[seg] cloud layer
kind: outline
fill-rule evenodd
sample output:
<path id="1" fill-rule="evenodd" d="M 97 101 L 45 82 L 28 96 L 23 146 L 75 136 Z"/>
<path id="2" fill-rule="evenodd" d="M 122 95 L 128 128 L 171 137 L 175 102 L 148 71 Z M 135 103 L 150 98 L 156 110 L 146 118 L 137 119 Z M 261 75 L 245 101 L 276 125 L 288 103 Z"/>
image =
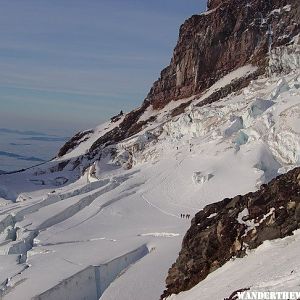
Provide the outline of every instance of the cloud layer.
<path id="1" fill-rule="evenodd" d="M 25 127 L 37 125 L 43 130 L 56 123 L 55 128 L 76 128 L 96 124 L 101 122 L 120 109 L 128 110 L 141 103 L 152 83 L 159 75 L 159 70 L 168 63 L 178 35 L 178 28 L 185 18 L 204 9 L 206 1 L 192 0 L 166 0 L 162 1 L 130 0 L 91 0 L 87 1 L 77 0 L 29 1 L 15 0 L 5 0 L 1 2 L 0 19 L 0 127 Z M 12 115 L 14 126 L 6 124 Z"/>

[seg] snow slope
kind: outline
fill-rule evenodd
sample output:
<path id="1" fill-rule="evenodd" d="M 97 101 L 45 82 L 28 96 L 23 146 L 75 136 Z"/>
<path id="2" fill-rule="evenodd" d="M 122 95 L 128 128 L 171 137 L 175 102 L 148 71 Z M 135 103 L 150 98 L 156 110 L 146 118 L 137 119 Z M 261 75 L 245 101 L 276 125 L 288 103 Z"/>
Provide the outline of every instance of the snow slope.
<path id="1" fill-rule="evenodd" d="M 201 107 L 194 105 L 204 99 L 196 99 L 182 115 L 172 118 L 167 110 L 159 118 L 138 134 L 116 145 L 110 146 L 105 153 L 81 174 L 68 167 L 61 171 L 49 169 L 67 159 L 76 159 L 87 152 L 89 148 L 100 135 L 118 124 L 112 123 L 99 127 L 89 138 L 63 157 L 44 165 L 20 173 L 0 176 L 0 245 L 0 283 L 3 299 L 70 299 L 94 299 L 151 300 L 158 299 L 164 288 L 164 282 L 168 269 L 177 257 L 183 236 L 189 226 L 189 220 L 181 218 L 181 214 L 194 214 L 206 205 L 223 199 L 256 190 L 261 184 L 299 164 L 300 144 L 299 118 L 300 112 L 300 75 L 298 70 L 284 76 L 279 75 L 269 78 L 260 78 L 238 93 L 230 95 L 220 101 Z M 197 286 L 190 294 L 179 295 L 173 299 L 196 299 L 198 291 L 209 290 L 210 299 L 227 296 L 235 286 L 224 286 L 218 295 L 212 285 L 220 281 L 222 272 L 234 272 L 239 279 L 236 285 L 239 289 L 248 272 L 238 272 L 245 264 L 244 260 L 237 260 L 226 265 L 207 279 L 202 287 Z M 288 250 L 293 258 L 298 241 L 298 235 L 280 242 L 271 242 L 269 247 L 275 247 L 279 251 L 272 251 L 275 259 Z M 245 258 L 258 265 L 257 257 L 267 256 L 265 244 Z M 267 270 L 275 267 L 270 264 L 261 278 L 271 285 L 275 278 L 268 277 Z M 225 82 L 252 70 L 248 67 L 234 76 L 228 76 Z M 252 286 L 259 283 L 257 278 L 249 277 L 245 283 Z M 287 279 L 288 266 L 276 275 Z"/>
<path id="2" fill-rule="evenodd" d="M 235 291 L 247 288 L 254 292 L 265 292 L 269 291 L 276 292 L 299 292 L 300 272 L 299 250 L 300 244 L 300 231 L 296 230 L 293 236 L 271 241 L 266 241 L 258 248 L 249 252 L 245 258 L 237 258 L 230 261 L 221 268 L 210 274 L 206 279 L 190 290 L 177 295 L 173 295 L 167 298 L 169 300 L 197 300 L 201 297 L 202 300 L 223 299 L 227 298 Z"/>

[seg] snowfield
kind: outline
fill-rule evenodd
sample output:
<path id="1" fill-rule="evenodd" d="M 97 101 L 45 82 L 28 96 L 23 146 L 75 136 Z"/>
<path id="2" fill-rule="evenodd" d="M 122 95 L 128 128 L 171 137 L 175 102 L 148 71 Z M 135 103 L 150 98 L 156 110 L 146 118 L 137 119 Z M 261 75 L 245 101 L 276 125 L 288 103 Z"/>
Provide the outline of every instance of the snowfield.
<path id="1" fill-rule="evenodd" d="M 285 75 L 257 79 L 239 93 L 229 95 L 220 101 L 201 107 L 195 105 L 204 99 L 196 99 L 182 115 L 172 118 L 167 107 L 161 115 L 140 133 L 112 147 L 114 151 L 107 151 L 78 177 L 78 173 L 67 166 L 63 171 L 49 169 L 68 159 L 74 160 L 85 154 L 98 137 L 119 124 L 107 123 L 96 128 L 89 138 L 63 157 L 41 166 L 30 169 L 25 172 L 0 176 L 0 283 L 2 298 L 6 300 L 47 299 L 157 300 L 164 289 L 164 282 L 168 270 L 178 255 L 183 237 L 191 221 L 180 216 L 187 213 L 192 216 L 207 204 L 255 190 L 263 183 L 300 164 L 300 70 Z M 170 299 L 222 299 L 229 296 L 234 290 L 251 287 L 257 290 L 288 288 L 293 291 L 300 283 L 299 236 L 298 230 L 295 235 L 282 240 L 267 242 L 249 254 L 246 258 L 233 260 L 211 274 L 194 288 Z M 248 74 L 256 68 L 245 67 L 228 76 L 213 87 L 213 91 L 223 86 L 234 78 Z M 155 113 L 149 109 L 141 119 L 146 119 Z M 183 101 L 170 104 L 172 109 Z"/>
<path id="2" fill-rule="evenodd" d="M 210 274 L 206 279 L 190 290 L 177 295 L 173 295 L 167 298 L 169 300 L 198 300 L 200 294 L 202 299 L 206 300 L 217 299 L 223 299 L 227 298 L 235 291 L 248 288 L 250 291 L 261 292 L 299 292 L 300 274 L 299 276 L 300 268 L 299 254 L 300 240 L 300 233 L 298 229 L 293 236 L 271 241 L 264 242 L 261 246 L 254 250 L 250 251 L 246 257 L 234 259 L 225 264 L 224 266 Z"/>

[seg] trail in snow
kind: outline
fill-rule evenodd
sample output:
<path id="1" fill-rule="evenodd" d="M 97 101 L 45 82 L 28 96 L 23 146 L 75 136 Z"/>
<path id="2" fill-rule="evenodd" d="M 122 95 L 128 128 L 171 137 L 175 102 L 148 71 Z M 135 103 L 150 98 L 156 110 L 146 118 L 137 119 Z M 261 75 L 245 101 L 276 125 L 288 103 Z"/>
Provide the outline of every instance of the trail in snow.
<path id="1" fill-rule="evenodd" d="M 180 217 L 171 213 L 168 212 L 160 208 L 152 203 L 146 198 L 144 194 L 141 195 L 141 196 L 146 203 L 158 210 L 162 213 L 166 215 L 174 217 L 180 219 Z"/>
<path id="2" fill-rule="evenodd" d="M 133 192 L 129 193 L 125 193 L 120 196 L 115 198 L 111 200 L 110 200 L 99 207 L 96 212 L 95 212 L 87 218 L 82 220 L 82 221 L 76 224 L 66 228 L 66 229 L 57 232 L 60 232 L 58 233 L 64 232 L 68 230 L 73 229 L 79 226 L 95 217 L 100 213 L 104 210 L 103 209 L 120 200 L 124 197 L 127 197 L 136 193 L 134 190 Z"/>
<path id="3" fill-rule="evenodd" d="M 42 246 L 44 247 L 57 245 L 72 244 L 81 243 L 92 242 L 101 240 L 105 240 L 113 242 L 115 242 L 118 240 L 106 238 L 104 237 L 100 237 L 102 238 L 96 238 L 84 240 L 69 241 L 53 243 L 36 243 L 35 246 Z"/>
<path id="4" fill-rule="evenodd" d="M 181 234 L 176 233 L 160 232 L 155 232 L 153 233 L 147 233 L 139 234 L 139 236 L 146 236 L 161 237 L 170 238 L 179 236 Z"/>

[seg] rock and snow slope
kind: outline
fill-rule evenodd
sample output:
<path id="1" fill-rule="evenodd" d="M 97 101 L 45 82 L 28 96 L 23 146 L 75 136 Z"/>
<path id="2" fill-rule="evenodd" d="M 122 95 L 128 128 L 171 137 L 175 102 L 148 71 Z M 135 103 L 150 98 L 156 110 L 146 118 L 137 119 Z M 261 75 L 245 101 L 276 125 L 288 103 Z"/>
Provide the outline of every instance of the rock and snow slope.
<path id="1" fill-rule="evenodd" d="M 122 275 L 114 280 L 115 268 L 108 268 L 106 278 L 113 280 L 102 293 L 101 299 L 158 299 L 164 287 L 164 281 L 169 267 L 176 257 L 180 247 L 182 238 L 189 225 L 189 220 L 179 218 L 182 213 L 193 215 L 207 204 L 255 190 L 263 183 L 299 164 L 300 134 L 299 128 L 300 100 L 300 73 L 295 71 L 287 75 L 255 80 L 239 93 L 230 95 L 219 101 L 206 106 L 191 105 L 183 115 L 172 118 L 163 113 L 147 130 L 110 148 L 76 181 L 76 172 L 69 169 L 50 171 L 47 165 L 34 168 L 18 174 L 1 175 L 2 190 L 11 192 L 12 197 L 22 190 L 27 191 L 19 196 L 17 202 L 2 201 L 0 234 L 1 285 L 4 299 L 27 299 L 59 290 L 61 299 L 68 299 L 69 289 L 52 288 L 62 282 L 85 286 L 86 278 L 77 278 L 74 274 L 79 274 L 91 266 L 107 265 L 116 258 L 123 257 L 144 245 L 148 250 L 134 259 L 135 263 L 123 271 Z M 55 186 L 58 176 L 75 182 L 61 187 Z M 67 154 L 68 158 L 87 152 L 83 145 Z M 87 149 L 91 144 L 85 140 Z M 86 295 L 88 300 L 96 297 Z"/>
<path id="2" fill-rule="evenodd" d="M 46 164 L 35 167 L 19 173 L 0 175 L 0 298 L 16 300 L 21 299 L 93 299 L 151 300 L 158 299 L 164 289 L 164 282 L 169 268 L 179 252 L 183 236 L 189 226 L 189 220 L 181 218 L 181 214 L 193 215 L 208 204 L 251 191 L 257 190 L 261 184 L 299 165 L 300 145 L 300 130 L 299 126 L 300 102 L 299 42 L 295 33 L 299 28 L 293 23 L 288 29 L 284 24 L 297 16 L 298 10 L 288 13 L 283 7 L 278 18 L 283 20 L 275 35 L 279 37 L 286 30 L 290 33 L 289 46 L 282 41 L 277 43 L 279 47 L 269 50 L 270 59 L 267 76 L 258 77 L 258 67 L 251 64 L 244 52 L 245 60 L 237 62 L 221 52 L 225 69 L 217 75 L 206 70 L 207 81 L 202 90 L 196 83 L 197 96 L 193 93 L 190 72 L 194 72 L 192 60 L 188 61 L 190 51 L 184 51 L 191 46 L 195 55 L 193 38 L 188 34 L 190 26 L 196 26 L 195 35 L 202 27 L 193 23 L 198 19 L 209 23 L 212 13 L 191 18 L 182 30 L 179 44 L 170 70 L 162 73 L 162 79 L 155 85 L 157 93 L 152 101 L 145 101 L 142 106 L 117 120 L 105 124 L 77 135 L 61 150 L 57 158 Z M 243 28 L 255 41 L 255 31 L 259 32 L 259 43 L 255 45 L 256 57 L 265 60 L 266 32 L 258 28 L 264 20 L 260 14 L 258 26 L 247 12 L 247 25 L 255 27 Z M 169 82 L 168 77 L 176 66 L 175 58 L 183 59 L 175 77 L 182 78 L 180 94 L 189 97 L 172 102 L 171 95 L 179 89 L 173 79 Z M 294 243 L 288 243 L 290 248 L 280 248 L 286 241 L 272 242 L 272 247 L 278 246 L 278 256 L 284 251 L 293 257 L 298 244 L 296 235 Z M 222 38 L 219 50 L 225 42 L 227 31 L 219 32 L 215 26 L 216 32 L 208 33 L 207 43 Z M 258 255 L 267 255 L 264 245 L 239 262 L 242 268 L 245 261 L 257 260 Z M 208 282 L 210 299 L 228 296 L 229 289 L 217 293 Z M 224 5 L 214 7 L 215 16 L 226 18 L 228 0 Z M 157 111 L 154 104 L 160 92 L 171 96 L 162 98 L 163 109 Z M 231 267 L 230 263 L 208 277 L 220 282 L 223 270 Z M 237 272 L 239 265 L 235 262 L 232 268 L 239 280 L 245 279 L 247 272 Z M 265 1 L 253 1 L 254 5 L 262 5 L 263 12 L 267 13 L 272 8 L 264 6 Z M 278 277 L 286 277 L 285 269 L 276 267 Z M 239 38 L 233 37 L 228 47 L 235 45 Z M 195 295 L 193 291 L 180 297 L 186 299 Z M 225 26 L 235 29 L 233 20 Z M 276 280 L 265 275 L 263 281 Z M 275 270 L 269 263 L 265 270 Z M 181 76 L 184 68 L 188 77 Z M 293 280 L 300 279 L 295 273 Z M 277 20 L 270 17 L 272 24 Z M 291 1 L 295 6 L 297 1 Z"/>
<path id="3" fill-rule="evenodd" d="M 233 198 L 226 198 L 219 202 L 211 204 L 196 214 L 189 229 L 184 238 L 181 251 L 176 261 L 170 269 L 166 280 L 167 288 L 164 293 L 164 297 L 191 289 L 197 284 L 201 289 L 208 275 L 219 268 L 226 270 L 226 263 L 231 259 L 244 257 L 249 251 L 256 248 L 266 241 L 293 235 L 293 231 L 300 229 L 300 168 L 296 168 L 280 176 L 263 185 L 257 192 L 252 192 L 242 196 L 239 195 Z M 254 280 L 254 273 L 251 281 L 235 281 L 222 289 L 228 293 L 223 295 L 223 299 L 227 296 L 230 300 L 235 298 L 230 296 L 233 291 L 247 289 L 253 291 Z M 289 257 L 282 255 L 287 260 L 287 264 L 293 277 L 297 277 L 294 272 L 300 265 L 300 261 L 295 261 L 291 264 L 295 256 Z M 267 276 L 265 272 L 262 279 L 266 280 L 275 277 L 272 273 Z M 279 274 L 281 270 L 276 263 L 273 272 Z M 296 281 L 290 287 L 298 290 Z M 242 270 L 238 276 L 245 276 Z M 210 299 L 211 291 L 210 296 L 204 295 L 205 299 Z M 273 258 L 281 254 L 279 250 Z M 264 265 L 270 270 L 272 266 Z"/>
<path id="4" fill-rule="evenodd" d="M 232 295 L 237 296 L 234 292 L 242 288 L 251 288 L 250 291 L 261 292 L 299 292 L 299 279 L 300 265 L 299 261 L 300 235 L 299 229 L 293 234 L 295 235 L 280 239 L 264 242 L 261 246 L 254 250 L 248 252 L 247 256 L 243 258 L 237 258 L 230 261 L 223 267 L 211 273 L 206 279 L 189 291 L 183 292 L 177 295 L 170 296 L 167 300 L 196 300 L 201 299 L 205 300 L 218 299 L 236 299 L 234 298 L 228 298 Z"/>

